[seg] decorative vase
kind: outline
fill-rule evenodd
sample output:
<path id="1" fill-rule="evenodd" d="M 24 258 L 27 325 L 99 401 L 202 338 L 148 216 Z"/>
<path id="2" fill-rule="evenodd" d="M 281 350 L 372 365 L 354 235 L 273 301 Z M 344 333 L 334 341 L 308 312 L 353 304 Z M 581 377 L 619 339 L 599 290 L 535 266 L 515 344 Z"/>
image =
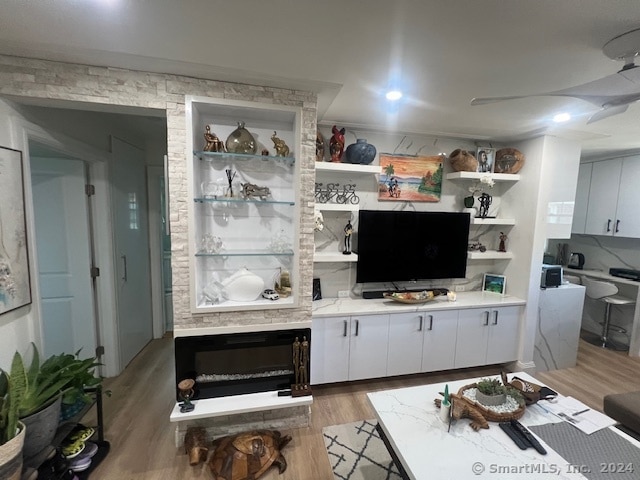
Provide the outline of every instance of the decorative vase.
<path id="1" fill-rule="evenodd" d="M 59 422 L 62 396 L 59 396 L 53 403 L 41 410 L 19 420 L 26 426 L 27 432 L 25 437 L 23 455 L 26 461 L 41 452 L 50 445 L 55 435 Z"/>
<path id="2" fill-rule="evenodd" d="M 245 122 L 238 122 L 238 126 L 228 137 L 226 141 L 226 148 L 229 153 L 252 154 L 256 154 L 257 150 L 257 145 L 255 139 L 249 131 L 245 127 Z"/>
<path id="3" fill-rule="evenodd" d="M 465 208 L 471 208 L 474 206 L 475 200 L 474 196 L 472 195 L 470 196 L 464 197 L 463 201 Z"/>
<path id="4" fill-rule="evenodd" d="M 345 156 L 348 163 L 357 164 L 370 164 L 373 160 L 377 152 L 375 146 L 368 144 L 366 139 L 357 139 L 355 143 L 348 146 L 345 152 Z"/>
<path id="5" fill-rule="evenodd" d="M 257 300 L 260 296 L 264 288 L 264 282 L 262 278 L 243 267 L 237 271 L 230 277 L 222 282 L 223 289 L 222 293 L 224 297 L 231 301 L 248 302 Z"/>
<path id="6" fill-rule="evenodd" d="M 8 480 L 19 480 L 22 478 L 23 452 L 24 441 L 26 434 L 26 428 L 22 422 L 19 423 L 20 432 L 12 439 L 0 446 L 0 478 Z"/>

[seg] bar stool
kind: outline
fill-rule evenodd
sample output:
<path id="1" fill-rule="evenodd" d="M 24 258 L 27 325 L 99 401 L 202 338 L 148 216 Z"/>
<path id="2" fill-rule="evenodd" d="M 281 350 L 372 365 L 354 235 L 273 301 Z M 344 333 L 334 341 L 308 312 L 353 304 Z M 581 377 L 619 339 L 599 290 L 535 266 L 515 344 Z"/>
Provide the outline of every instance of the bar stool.
<path id="1" fill-rule="evenodd" d="M 582 338 L 591 344 L 622 351 L 628 350 L 628 346 L 612 340 L 608 338 L 610 328 L 622 333 L 626 333 L 626 330 L 618 326 L 610 324 L 610 315 L 611 305 L 627 305 L 634 304 L 635 300 L 618 294 L 618 288 L 615 284 L 604 281 L 595 280 L 586 276 L 582 276 L 582 283 L 586 288 L 585 294 L 588 298 L 605 302 L 605 309 L 604 320 L 602 323 L 602 332 L 599 336 L 595 334 L 589 334 L 585 333 Z"/>

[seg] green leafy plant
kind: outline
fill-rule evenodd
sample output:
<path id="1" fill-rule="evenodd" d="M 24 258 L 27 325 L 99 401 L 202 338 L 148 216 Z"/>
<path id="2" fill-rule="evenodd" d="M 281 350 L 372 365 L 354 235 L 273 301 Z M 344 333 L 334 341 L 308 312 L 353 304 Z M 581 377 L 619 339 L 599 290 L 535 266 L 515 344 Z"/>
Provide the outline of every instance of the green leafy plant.
<path id="1" fill-rule="evenodd" d="M 17 351 L 13 357 L 10 375 L 0 368 L 0 446 L 14 438 L 18 434 L 19 420 L 19 407 L 26 389 L 26 377 L 24 373 L 22 358 Z"/>
<path id="2" fill-rule="evenodd" d="M 484 378 L 479 381 L 476 384 L 477 389 L 482 393 L 486 395 L 500 395 L 504 394 L 511 397 L 521 406 L 525 404 L 524 398 L 520 391 L 510 386 L 505 386 L 499 379 L 493 378 Z"/>

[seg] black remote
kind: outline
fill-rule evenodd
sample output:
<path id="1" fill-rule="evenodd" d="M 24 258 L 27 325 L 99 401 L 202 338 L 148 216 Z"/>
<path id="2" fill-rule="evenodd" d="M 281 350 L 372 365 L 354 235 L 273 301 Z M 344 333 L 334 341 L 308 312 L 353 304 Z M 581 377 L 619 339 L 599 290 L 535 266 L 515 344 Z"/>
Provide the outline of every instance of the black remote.
<path id="1" fill-rule="evenodd" d="M 511 420 L 511 424 L 516 430 L 522 434 L 534 449 L 544 456 L 547 452 L 538 441 L 527 428 L 522 425 L 518 420 Z"/>
<path id="2" fill-rule="evenodd" d="M 291 390 L 280 390 L 282 391 L 278 391 L 277 394 L 278 397 L 287 396 L 291 396 Z"/>

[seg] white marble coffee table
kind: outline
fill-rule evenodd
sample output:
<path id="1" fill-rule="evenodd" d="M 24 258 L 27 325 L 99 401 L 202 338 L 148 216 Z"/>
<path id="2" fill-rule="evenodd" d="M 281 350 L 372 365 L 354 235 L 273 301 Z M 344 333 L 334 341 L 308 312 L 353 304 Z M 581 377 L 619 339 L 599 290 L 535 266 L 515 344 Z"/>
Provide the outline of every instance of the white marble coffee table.
<path id="1" fill-rule="evenodd" d="M 448 426 L 439 417 L 434 401 L 444 389 L 445 383 L 429 385 L 368 393 L 368 398 L 374 409 L 378 422 L 391 449 L 401 464 L 408 478 L 419 480 L 429 478 L 441 480 L 488 479 L 494 480 L 533 479 L 582 479 L 586 478 L 540 439 L 548 454 L 542 455 L 532 448 L 521 450 L 514 443 L 499 427 L 497 423 L 490 423 L 490 428 L 476 432 L 471 429 L 469 418 L 452 422 L 449 433 Z M 540 408 L 528 408 L 520 422 L 527 427 L 560 421 L 555 415 L 544 413 Z M 460 387 L 477 382 L 478 377 L 459 381 L 448 382 L 449 392 L 456 393 Z M 540 384 L 537 380 L 521 371 L 513 375 Z"/>

